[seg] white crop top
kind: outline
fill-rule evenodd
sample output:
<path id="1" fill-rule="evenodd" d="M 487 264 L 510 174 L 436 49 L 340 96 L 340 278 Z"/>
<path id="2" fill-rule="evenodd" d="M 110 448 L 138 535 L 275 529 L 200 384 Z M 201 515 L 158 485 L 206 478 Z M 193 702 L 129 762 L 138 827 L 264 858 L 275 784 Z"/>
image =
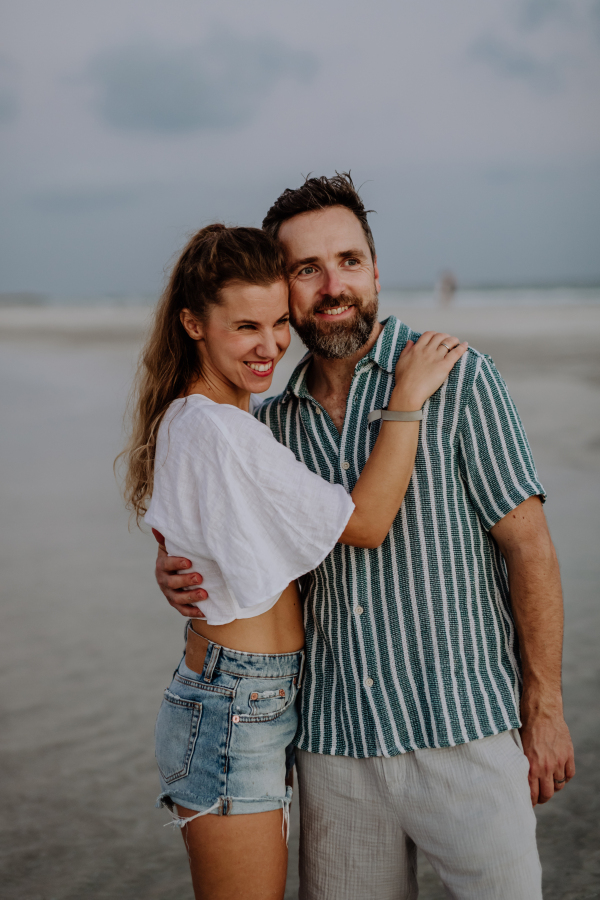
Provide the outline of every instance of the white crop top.
<path id="1" fill-rule="evenodd" d="M 216 403 L 198 393 L 172 402 L 160 426 L 157 439 L 153 495 L 144 521 L 164 535 L 169 555 L 187 557 L 192 563 L 192 571 L 201 572 L 208 599 L 197 603 L 211 626 L 263 614 L 276 603 L 288 583 L 318 566 L 337 543 L 355 507 L 344 487 L 326 482 L 297 460 L 291 451 L 278 443 L 268 428 L 248 413 L 230 405 Z"/>

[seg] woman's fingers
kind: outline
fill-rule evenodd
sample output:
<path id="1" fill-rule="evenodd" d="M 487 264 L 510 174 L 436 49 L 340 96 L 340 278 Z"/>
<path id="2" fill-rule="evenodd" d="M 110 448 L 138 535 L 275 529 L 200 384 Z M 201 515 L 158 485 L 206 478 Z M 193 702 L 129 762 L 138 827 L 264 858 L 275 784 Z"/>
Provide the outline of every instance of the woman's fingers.
<path id="1" fill-rule="evenodd" d="M 415 345 L 412 341 L 407 342 L 406 349 L 410 345 L 415 347 L 415 349 L 423 351 L 427 350 L 436 351 L 442 349 L 447 352 L 451 350 L 460 343 L 459 338 L 448 333 L 428 331 L 425 331 L 419 338 Z"/>
<path id="2" fill-rule="evenodd" d="M 438 345 L 437 349 L 448 353 L 461 343 L 458 337 L 452 336 L 444 336 Z"/>
<path id="3" fill-rule="evenodd" d="M 450 368 L 455 364 L 457 360 L 461 358 L 467 350 L 469 346 L 468 342 L 459 343 L 450 350 L 444 358 L 450 365 Z"/>

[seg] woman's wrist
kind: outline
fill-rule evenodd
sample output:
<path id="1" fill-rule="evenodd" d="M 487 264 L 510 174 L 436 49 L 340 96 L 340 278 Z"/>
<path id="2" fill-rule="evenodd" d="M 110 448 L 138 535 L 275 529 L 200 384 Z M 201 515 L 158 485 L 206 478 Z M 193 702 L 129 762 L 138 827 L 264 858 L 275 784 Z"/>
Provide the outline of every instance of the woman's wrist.
<path id="1" fill-rule="evenodd" d="M 399 387 L 395 387 L 392 392 L 387 408 L 392 411 L 413 411 L 421 409 L 424 402 L 423 398 L 414 391 L 408 391 Z"/>

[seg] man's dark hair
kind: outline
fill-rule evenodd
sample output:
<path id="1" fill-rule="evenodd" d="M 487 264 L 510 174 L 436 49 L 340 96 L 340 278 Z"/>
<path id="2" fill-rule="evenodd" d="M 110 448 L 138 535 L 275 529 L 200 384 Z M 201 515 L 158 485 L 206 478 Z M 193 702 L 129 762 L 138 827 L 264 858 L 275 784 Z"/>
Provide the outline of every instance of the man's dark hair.
<path id="1" fill-rule="evenodd" d="M 358 219 L 364 232 L 373 259 L 375 259 L 375 248 L 373 236 L 366 215 L 374 210 L 366 210 L 352 180 L 350 172 L 336 173 L 334 177 L 328 178 L 324 176 L 318 177 L 306 177 L 304 184 L 298 189 L 287 189 L 282 193 L 269 210 L 263 221 L 263 229 L 276 239 L 282 223 L 295 216 L 307 212 L 338 206 L 346 206 Z"/>

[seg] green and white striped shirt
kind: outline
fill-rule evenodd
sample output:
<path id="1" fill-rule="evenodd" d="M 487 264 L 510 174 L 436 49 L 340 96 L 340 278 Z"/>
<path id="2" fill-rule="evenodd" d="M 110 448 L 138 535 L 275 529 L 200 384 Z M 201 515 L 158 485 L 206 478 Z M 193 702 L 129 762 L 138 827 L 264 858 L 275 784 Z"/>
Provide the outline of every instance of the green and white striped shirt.
<path id="1" fill-rule="evenodd" d="M 503 381 L 490 358 L 470 349 L 455 367 L 446 382 L 425 405 L 415 469 L 401 509 L 384 543 L 375 551 L 337 544 L 321 565 L 303 579 L 307 660 L 296 744 L 309 752 L 358 757 L 391 756 L 419 748 L 452 746 L 519 726 L 519 665 L 515 629 L 510 609 L 505 564 L 488 529 L 526 498 L 543 493 L 520 419 Z M 254 414 L 313 471 L 351 492 L 374 444 L 380 424 L 366 425 L 369 411 L 388 406 L 397 359 L 407 340 L 419 336 L 394 317 L 390 317 L 372 350 L 356 365 L 341 436 L 326 412 L 309 394 L 305 380 L 311 356 L 301 360 L 282 395 L 264 402 Z"/>

